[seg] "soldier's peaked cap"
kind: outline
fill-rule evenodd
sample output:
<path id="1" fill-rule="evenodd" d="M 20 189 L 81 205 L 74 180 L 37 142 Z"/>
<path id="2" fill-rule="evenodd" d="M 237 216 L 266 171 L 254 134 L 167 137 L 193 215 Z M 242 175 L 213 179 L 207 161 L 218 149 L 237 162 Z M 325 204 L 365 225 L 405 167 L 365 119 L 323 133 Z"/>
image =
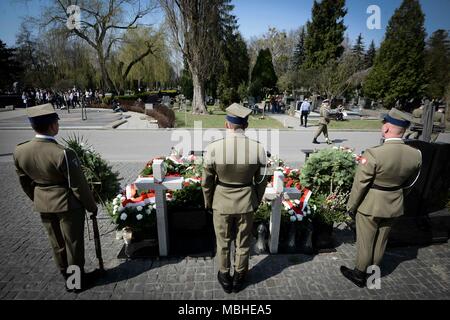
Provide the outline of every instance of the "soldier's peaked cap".
<path id="1" fill-rule="evenodd" d="M 59 119 L 58 115 L 51 104 L 43 104 L 45 105 L 41 105 L 27 108 L 27 114 L 31 124 L 38 124 L 51 123 L 54 121 Z"/>
<path id="2" fill-rule="evenodd" d="M 405 113 L 395 108 L 394 108 L 389 111 L 390 112 L 383 117 L 384 122 L 390 123 L 396 126 L 404 128 L 408 128 L 410 126 L 411 122 L 411 117 L 409 116 Z"/>
<path id="3" fill-rule="evenodd" d="M 235 103 L 231 105 L 226 109 L 227 115 L 227 121 L 234 124 L 239 125 L 244 125 L 248 123 L 248 119 L 250 115 L 253 111 L 237 103 Z"/>

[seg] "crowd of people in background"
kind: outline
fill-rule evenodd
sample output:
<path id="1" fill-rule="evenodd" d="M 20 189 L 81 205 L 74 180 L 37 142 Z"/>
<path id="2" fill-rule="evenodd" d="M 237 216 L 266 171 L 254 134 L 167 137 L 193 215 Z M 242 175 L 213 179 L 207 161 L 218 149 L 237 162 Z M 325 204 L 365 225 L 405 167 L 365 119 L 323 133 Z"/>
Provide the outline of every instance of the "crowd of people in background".
<path id="1" fill-rule="evenodd" d="M 82 107 L 82 105 L 88 106 L 92 104 L 100 103 L 104 95 L 104 93 L 100 90 L 94 90 L 90 89 L 82 90 L 75 87 L 65 91 L 59 91 L 48 89 L 43 89 L 39 88 L 31 89 L 22 92 L 22 96 L 21 99 L 25 107 L 29 107 L 48 103 L 52 104 L 55 109 L 61 109 L 63 110 L 69 108 L 73 109 L 78 107 Z"/>

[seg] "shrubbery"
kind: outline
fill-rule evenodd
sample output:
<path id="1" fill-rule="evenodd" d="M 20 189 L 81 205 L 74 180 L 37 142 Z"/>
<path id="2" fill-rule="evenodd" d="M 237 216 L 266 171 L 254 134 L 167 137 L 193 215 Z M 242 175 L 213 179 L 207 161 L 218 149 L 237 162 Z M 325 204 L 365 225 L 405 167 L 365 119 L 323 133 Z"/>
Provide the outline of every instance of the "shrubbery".
<path id="1" fill-rule="evenodd" d="M 91 190 L 93 191 L 94 197 L 97 203 L 103 204 L 114 199 L 114 198 L 120 190 L 120 182 L 119 173 L 113 171 L 111 166 L 103 159 L 98 152 L 93 149 L 94 148 L 82 137 L 74 135 L 64 140 L 66 146 L 74 150 L 81 162 L 82 168 Z"/>
<path id="2" fill-rule="evenodd" d="M 312 191 L 312 196 L 310 200 L 310 205 L 315 208 L 315 215 L 323 222 L 330 224 L 342 222 L 349 220 L 346 214 L 346 203 L 352 187 L 356 166 L 355 156 L 351 150 L 345 149 L 331 148 L 333 149 L 325 149 L 312 154 L 307 161 L 301 171 L 300 179 L 301 184 Z"/>

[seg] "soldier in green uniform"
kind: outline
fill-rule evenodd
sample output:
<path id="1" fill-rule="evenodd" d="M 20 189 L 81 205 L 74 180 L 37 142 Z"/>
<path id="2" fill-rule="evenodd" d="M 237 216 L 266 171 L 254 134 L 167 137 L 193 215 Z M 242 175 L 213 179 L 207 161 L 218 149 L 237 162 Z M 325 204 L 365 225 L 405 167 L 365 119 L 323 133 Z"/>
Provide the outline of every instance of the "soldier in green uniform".
<path id="1" fill-rule="evenodd" d="M 413 110 L 412 115 L 412 122 L 418 124 L 423 124 L 422 121 L 423 114 L 424 110 L 424 106 L 423 104 L 418 108 Z M 415 140 L 418 139 L 421 133 L 421 132 L 416 130 L 414 131 L 408 129 L 406 133 L 405 134 L 405 139 L 411 139 Z"/>
<path id="2" fill-rule="evenodd" d="M 331 144 L 333 143 L 329 140 L 328 131 L 328 125 L 331 121 L 330 116 L 330 103 L 328 99 L 327 99 L 323 101 L 323 102 L 320 109 L 320 114 L 319 127 L 315 135 L 312 143 L 315 144 L 320 144 L 317 140 L 318 137 L 323 133 L 326 139 L 327 144 Z"/>
<path id="3" fill-rule="evenodd" d="M 213 219 L 217 242 L 218 280 L 226 293 L 238 292 L 242 289 L 248 269 L 254 214 L 262 200 L 267 183 L 265 176 L 266 154 L 263 146 L 256 141 L 252 140 L 245 136 L 244 132 L 248 125 L 248 117 L 252 111 L 238 104 L 234 104 L 227 108 L 226 138 L 213 142 L 208 146 L 206 151 L 202 185 L 206 209 L 213 211 Z M 235 243 L 235 262 L 233 279 L 230 275 L 231 262 L 230 257 L 230 246 L 234 237 Z"/>
<path id="4" fill-rule="evenodd" d="M 347 206 L 350 216 L 356 214 L 357 253 L 356 258 L 356 265 L 354 271 L 342 265 L 341 270 L 344 276 L 360 287 L 366 286 L 367 268 L 374 265 L 380 267 L 391 228 L 396 218 L 404 214 L 404 193 L 414 185 L 420 171 L 422 160 L 422 156 L 420 151 L 405 144 L 402 138 L 410 123 L 407 115 L 396 109 L 392 109 L 384 119 L 382 129 L 382 134 L 385 141 L 383 145 L 366 150 L 358 167 Z"/>
<path id="5" fill-rule="evenodd" d="M 443 105 L 442 104 L 434 114 L 433 117 L 433 131 L 431 137 L 431 141 L 434 142 L 436 141 L 440 133 L 440 132 L 444 132 L 446 127 L 445 110 L 445 106 Z"/>
<path id="6" fill-rule="evenodd" d="M 35 211 L 40 213 L 41 220 L 47 232 L 56 265 L 65 279 L 69 278 L 66 270 L 70 266 L 79 266 L 81 274 L 81 287 L 73 291 L 78 292 L 87 288 L 91 285 L 97 276 L 96 272 L 84 273 L 84 231 L 85 209 L 97 215 L 97 207 L 82 170 L 79 159 L 73 150 L 64 147 L 56 142 L 55 138 L 59 130 L 58 116 L 50 103 L 26 109 L 32 127 L 36 133 L 35 139 L 18 145 L 15 150 L 14 155 L 15 166 L 22 188 L 27 196 L 33 201 Z"/>

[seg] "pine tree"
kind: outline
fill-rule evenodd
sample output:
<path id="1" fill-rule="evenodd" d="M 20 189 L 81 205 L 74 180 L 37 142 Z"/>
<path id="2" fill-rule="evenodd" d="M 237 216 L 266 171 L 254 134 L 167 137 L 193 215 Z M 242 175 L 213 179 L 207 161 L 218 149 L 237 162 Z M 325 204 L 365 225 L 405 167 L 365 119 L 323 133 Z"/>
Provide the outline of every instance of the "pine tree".
<path id="1" fill-rule="evenodd" d="M 365 82 L 364 87 L 364 92 L 368 97 L 376 99 L 382 99 L 387 106 L 393 106 L 398 99 L 403 101 L 415 98 L 420 98 L 424 92 L 425 86 L 424 56 L 425 40 L 424 15 L 418 0 L 404 0 L 401 5 L 395 12 L 388 23 L 385 38 L 374 61 L 374 65 Z"/>
<path id="2" fill-rule="evenodd" d="M 359 35 L 354 46 L 353 45 L 352 51 L 353 53 L 359 55 L 357 56 L 363 57 L 365 52 L 365 48 L 363 40 L 362 34 L 359 34 Z"/>
<path id="3" fill-rule="evenodd" d="M 372 67 L 373 65 L 376 54 L 376 50 L 375 43 L 372 39 L 372 41 L 365 55 L 365 67 L 368 68 Z"/>
<path id="4" fill-rule="evenodd" d="M 450 82 L 450 39 L 447 31 L 441 29 L 434 32 L 428 41 L 427 45 L 426 60 L 426 72 L 429 82 L 428 92 L 430 97 L 439 99 L 443 97 L 446 89 Z"/>
<path id="5" fill-rule="evenodd" d="M 238 26 L 236 17 L 232 13 L 235 6 L 231 4 L 231 0 L 223 0 L 220 10 L 220 29 L 219 38 L 221 49 L 221 62 L 217 74 L 219 74 L 218 79 L 218 95 L 224 107 L 228 106 L 231 103 L 240 101 L 240 97 L 238 91 L 240 85 L 248 83 L 250 59 L 248 53 L 246 44 L 238 30 Z"/>
<path id="6" fill-rule="evenodd" d="M 305 43 L 306 33 L 305 28 L 302 28 L 301 33 L 300 31 L 299 39 L 294 52 L 293 61 L 293 66 L 297 69 L 299 69 L 303 64 L 306 58 L 305 51 Z"/>
<path id="7" fill-rule="evenodd" d="M 344 37 L 345 28 L 343 19 L 347 13 L 345 6 L 345 0 L 323 0 L 319 2 L 315 0 L 312 11 L 312 21 L 307 23 L 307 35 L 305 39 L 305 46 L 306 58 L 305 65 L 310 68 L 321 67 L 331 60 L 334 60 L 340 57 L 344 51 L 342 44 Z"/>
<path id="8" fill-rule="evenodd" d="M 262 92 L 264 88 L 271 89 L 275 88 L 278 80 L 273 64 L 272 59 L 272 55 L 269 49 L 263 49 L 259 51 L 257 59 L 252 71 L 251 76 L 251 85 L 249 90 L 254 97 L 262 97 L 263 92 Z"/>

